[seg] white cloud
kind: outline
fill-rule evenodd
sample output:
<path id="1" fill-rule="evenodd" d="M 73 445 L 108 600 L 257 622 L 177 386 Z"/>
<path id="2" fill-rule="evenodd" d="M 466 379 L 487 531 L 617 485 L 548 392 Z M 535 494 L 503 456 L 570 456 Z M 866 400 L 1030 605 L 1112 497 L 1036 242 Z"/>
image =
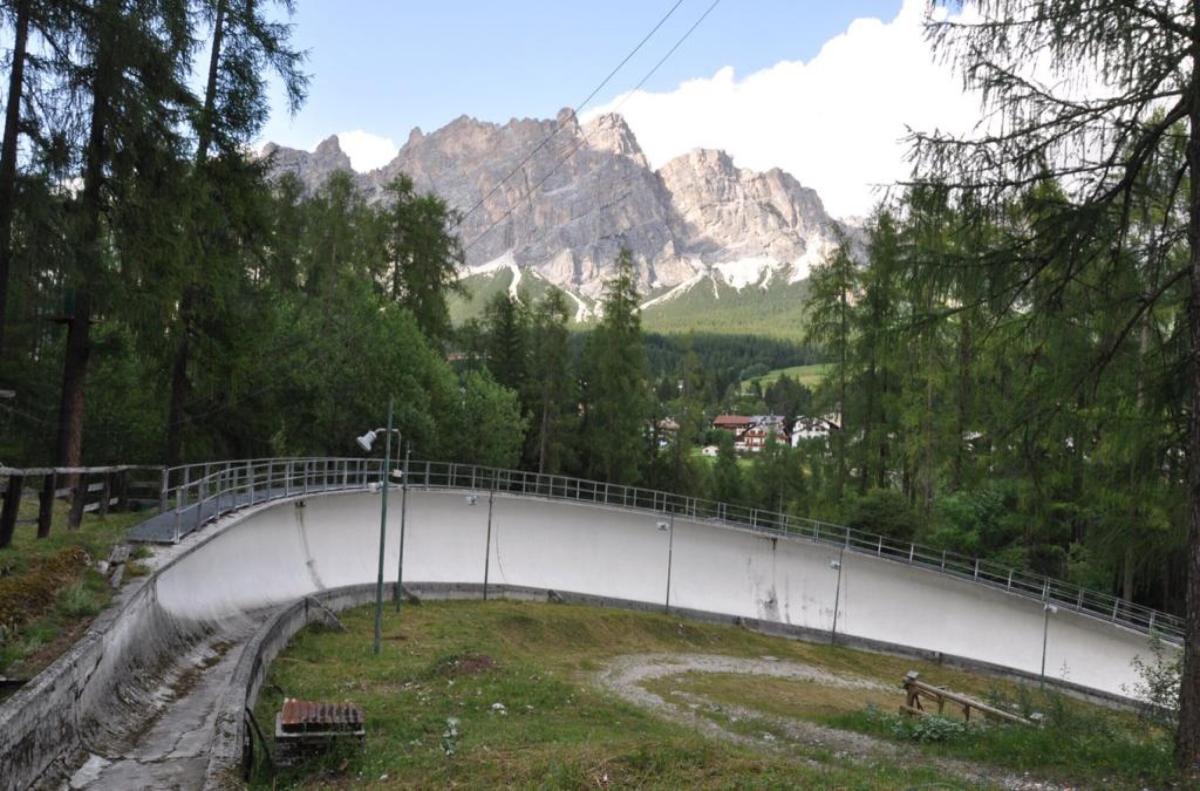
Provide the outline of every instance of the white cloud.
<path id="1" fill-rule="evenodd" d="M 396 156 L 399 150 L 395 143 L 389 138 L 374 134 L 361 129 L 337 133 L 340 148 L 350 157 L 352 168 L 359 172 L 364 172 L 384 166 Z"/>
<path id="2" fill-rule="evenodd" d="M 809 62 L 784 61 L 738 80 L 731 66 L 723 68 L 710 78 L 691 80 L 666 93 L 638 92 L 619 96 L 611 104 L 585 113 L 587 118 L 617 110 L 626 118 L 654 168 L 696 147 L 725 149 L 740 166 L 760 170 L 779 166 L 818 191 L 833 216 L 866 215 L 881 195 L 872 188 L 908 176 L 906 127 L 968 132 L 981 116 L 978 98 L 964 93 L 960 77 L 947 64 L 935 63 L 922 28 L 927 0 L 906 0 L 898 16 L 889 22 L 871 18 L 855 19 L 843 33 L 829 40 Z"/>

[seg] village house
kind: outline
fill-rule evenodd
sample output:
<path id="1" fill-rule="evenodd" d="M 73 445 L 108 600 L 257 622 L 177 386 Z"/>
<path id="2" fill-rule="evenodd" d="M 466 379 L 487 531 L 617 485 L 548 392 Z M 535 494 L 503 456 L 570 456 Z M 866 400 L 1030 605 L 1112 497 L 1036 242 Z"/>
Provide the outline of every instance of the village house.
<path id="1" fill-rule="evenodd" d="M 777 415 L 760 415 L 751 417 L 754 422 L 753 427 L 743 432 L 739 443 L 735 443 L 735 447 L 743 452 L 756 453 L 761 451 L 772 437 L 778 442 L 788 444 L 789 440 L 785 418 Z"/>
<path id="2" fill-rule="evenodd" d="M 736 443 L 742 433 L 753 427 L 755 423 L 752 417 L 736 415 L 719 415 L 712 420 L 712 429 L 724 430 L 730 432 L 733 436 Z"/>
<path id="3" fill-rule="evenodd" d="M 797 447 L 801 441 L 827 438 L 832 430 L 839 428 L 838 417 L 835 413 L 821 417 L 800 417 L 795 421 L 791 434 L 791 441 L 792 447 Z"/>
<path id="4" fill-rule="evenodd" d="M 741 453 L 759 452 L 766 444 L 769 437 L 774 436 L 778 442 L 789 443 L 785 417 L 775 415 L 758 415 L 752 416 L 722 415 L 713 419 L 712 428 L 728 431 L 734 436 L 734 449 Z"/>

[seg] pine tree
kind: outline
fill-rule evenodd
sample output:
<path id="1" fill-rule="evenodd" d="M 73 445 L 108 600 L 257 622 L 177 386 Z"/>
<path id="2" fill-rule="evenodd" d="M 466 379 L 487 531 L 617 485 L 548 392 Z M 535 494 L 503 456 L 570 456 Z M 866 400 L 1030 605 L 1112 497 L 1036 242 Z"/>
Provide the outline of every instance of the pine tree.
<path id="1" fill-rule="evenodd" d="M 1200 57 L 1200 3 L 1177 3 L 1166 0 L 1064 0 L 1050 4 L 1034 0 L 993 0 L 978 5 L 979 20 L 961 21 L 951 16 L 929 26 L 934 46 L 961 68 L 968 86 L 978 88 L 1003 125 L 963 140 L 937 134 L 918 134 L 913 139 L 918 181 L 972 195 L 977 207 L 1003 207 L 1035 185 L 1056 182 L 1068 185 L 1066 199 L 1046 204 L 1045 220 L 1026 227 L 1008 251 L 1008 267 L 1024 274 L 998 289 L 993 299 L 1023 299 L 1038 282 L 1054 281 L 1047 295 L 1054 300 L 1068 285 L 1118 267 L 1129 250 L 1153 259 L 1169 255 L 1173 244 L 1146 245 L 1146 238 L 1129 233 L 1139 182 L 1160 158 L 1175 177 L 1162 186 L 1163 205 L 1185 207 L 1162 215 L 1162 235 L 1186 244 L 1187 256 L 1182 266 L 1171 266 L 1134 301 L 1108 307 L 1125 315 L 1093 368 L 1093 382 L 1105 375 L 1106 363 L 1138 328 L 1140 317 L 1162 301 L 1181 280 L 1190 286 L 1186 351 L 1178 370 L 1188 370 L 1190 532 L 1187 565 L 1187 622 L 1176 755 L 1179 769 L 1190 780 L 1200 778 L 1200 463 L 1200 292 Z M 1029 72 L 1035 63 L 1053 71 L 1055 85 L 1043 85 Z M 1098 75 L 1104 88 L 1080 97 L 1078 87 L 1095 86 Z"/>
<path id="2" fill-rule="evenodd" d="M 557 473 L 562 470 L 567 449 L 568 428 L 574 417 L 575 400 L 570 369 L 569 332 L 567 326 L 571 314 L 566 296 L 556 288 L 551 288 L 533 308 L 530 324 L 530 345 L 528 387 L 534 418 L 531 428 L 530 438 L 538 473 Z"/>
<path id="3" fill-rule="evenodd" d="M 451 328 L 447 298 L 448 293 L 463 293 L 459 278 L 459 267 L 464 263 L 464 254 L 460 240 L 453 232 L 458 217 L 444 201 L 433 194 L 417 195 L 411 177 L 401 174 L 385 187 L 390 204 L 387 214 L 387 256 L 391 268 L 390 285 L 392 298 L 411 311 L 428 337 L 444 341 L 449 337 Z"/>
<path id="4" fill-rule="evenodd" d="M 809 320 L 806 342 L 821 346 L 832 360 L 833 369 L 825 380 L 832 394 L 832 407 L 841 427 L 845 429 L 848 387 L 850 376 L 852 333 L 854 321 L 852 301 L 858 285 L 857 271 L 851 254 L 849 242 L 843 235 L 833 251 L 822 264 L 814 268 L 810 277 Z M 833 501 L 841 502 L 847 479 L 846 430 L 838 430 L 834 435 L 835 474 L 833 484 Z"/>
<path id="5" fill-rule="evenodd" d="M 530 370 L 529 343 L 529 320 L 525 306 L 506 292 L 499 292 L 490 300 L 485 308 L 486 344 L 487 368 L 496 382 L 517 392 L 525 392 Z"/>
<path id="6" fill-rule="evenodd" d="M 588 339 L 586 352 L 588 418 L 584 441 L 590 454 L 590 475 L 606 481 L 629 484 L 637 482 L 649 432 L 650 406 L 647 389 L 646 357 L 641 330 L 633 258 L 629 250 L 622 250 L 615 263 L 616 273 L 606 284 L 600 324 Z"/>

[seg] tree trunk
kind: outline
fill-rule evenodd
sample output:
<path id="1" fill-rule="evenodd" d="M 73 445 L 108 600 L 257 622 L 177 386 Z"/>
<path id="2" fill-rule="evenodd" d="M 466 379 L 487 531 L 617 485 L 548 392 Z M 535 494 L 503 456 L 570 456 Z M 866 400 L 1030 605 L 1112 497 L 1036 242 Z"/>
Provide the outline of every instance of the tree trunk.
<path id="1" fill-rule="evenodd" d="M 194 290 L 192 286 L 186 286 L 179 308 L 180 335 L 172 363 L 170 397 L 166 430 L 166 457 L 165 462 L 168 467 L 175 466 L 181 463 L 182 455 L 182 441 L 185 419 L 185 404 L 190 387 L 187 371 L 190 355 L 191 309 Z"/>
<path id="2" fill-rule="evenodd" d="M 118 76 L 114 56 L 121 5 L 119 0 L 109 0 L 96 9 L 97 44 L 92 83 L 92 104 L 88 139 L 84 154 L 83 188 L 81 192 L 79 235 L 76 241 L 77 278 L 80 285 L 75 292 L 73 309 L 66 321 L 68 326 L 59 414 L 55 466 L 77 466 L 81 465 L 87 365 L 90 349 L 90 335 L 92 310 L 90 289 L 101 267 L 101 220 L 103 208 L 102 189 L 106 167 L 110 157 L 108 132 L 114 83 Z M 69 475 L 67 481 L 71 489 L 79 486 L 79 475 Z"/>
<path id="3" fill-rule="evenodd" d="M 69 467 L 81 467 L 84 412 L 85 408 L 85 384 L 87 364 L 90 351 L 90 333 L 91 319 L 90 298 L 85 290 L 77 294 L 73 311 L 67 322 L 67 335 L 60 402 L 56 455 L 56 466 Z M 78 495 L 74 492 L 82 483 L 78 474 L 68 474 L 66 478 L 67 487 L 72 490 L 72 498 Z M 78 527 L 76 512 L 72 507 L 68 520 L 68 530 Z"/>
<path id="4" fill-rule="evenodd" d="M 22 475 L 11 475 L 8 480 L 3 500 L 3 506 L 0 512 L 0 549 L 9 547 L 12 543 L 24 480 Z"/>
<path id="5" fill-rule="evenodd" d="M 196 164 L 201 167 L 207 160 L 212 140 L 215 111 L 216 93 L 219 74 L 220 57 L 225 30 L 226 0 L 222 0 L 217 4 L 206 84 L 204 105 L 197 132 Z"/>
<path id="6" fill-rule="evenodd" d="M 870 459 L 872 454 L 875 429 L 874 417 L 876 409 L 875 405 L 877 388 L 875 355 L 872 350 L 866 378 L 866 387 L 863 424 L 863 434 L 861 442 L 859 490 L 860 494 L 865 495 L 873 478 Z"/>
<path id="7" fill-rule="evenodd" d="M 196 284 L 190 283 L 184 286 L 179 309 L 179 339 L 172 359 L 170 394 L 166 431 L 166 466 L 174 466 L 182 462 L 182 439 L 184 430 L 186 402 L 190 389 L 188 370 L 190 360 L 193 313 L 196 302 Z M 215 16 L 203 107 L 197 127 L 197 139 L 195 179 L 201 188 L 204 183 L 204 166 L 208 158 L 212 142 L 217 88 L 220 64 L 220 56 L 225 32 L 226 0 L 218 3 Z M 201 235 L 196 234 L 202 253 L 204 247 Z"/>
<path id="8" fill-rule="evenodd" d="M 539 475 L 545 473 L 545 465 L 547 449 L 547 435 L 549 420 L 549 403 L 545 396 L 543 396 L 542 412 L 541 416 L 539 436 L 539 452 L 538 471 Z"/>
<path id="9" fill-rule="evenodd" d="M 11 263 L 11 228 L 14 211 L 17 149 L 20 121 L 20 107 L 23 95 L 24 71 L 29 23 L 30 0 L 19 0 L 15 7 L 16 19 L 5 118 L 4 138 L 0 144 L 0 359 L 4 359 L 3 351 L 7 311 L 8 285 Z"/>
<path id="10" fill-rule="evenodd" d="M 1187 145 L 1187 159 L 1190 176 L 1188 237 L 1190 256 L 1190 279 L 1191 295 L 1188 312 L 1190 343 L 1191 412 L 1189 418 L 1188 461 L 1190 500 L 1190 521 L 1186 559 L 1186 611 L 1183 664 L 1181 678 L 1179 722 L 1176 743 L 1176 762 L 1181 773 L 1189 780 L 1200 778 L 1200 303 L 1200 167 L 1200 94 L 1196 89 L 1200 84 L 1200 36 L 1193 34 L 1189 102 L 1189 137 Z M 1200 19 L 1200 0 L 1192 0 L 1193 19 Z"/>

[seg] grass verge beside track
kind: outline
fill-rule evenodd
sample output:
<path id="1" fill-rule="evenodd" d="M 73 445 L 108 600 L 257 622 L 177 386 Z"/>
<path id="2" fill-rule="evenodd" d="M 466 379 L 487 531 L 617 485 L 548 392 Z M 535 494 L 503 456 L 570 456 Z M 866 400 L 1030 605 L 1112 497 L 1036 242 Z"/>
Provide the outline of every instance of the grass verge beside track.
<path id="1" fill-rule="evenodd" d="M 382 655 L 371 655 L 372 607 L 345 612 L 346 633 L 309 628 L 274 663 L 255 714 L 268 733 L 284 696 L 332 702 L 349 701 L 364 707 L 368 733 L 366 750 L 338 753 L 274 775 L 261 768 L 253 784 L 260 788 L 542 787 L 547 788 L 961 788 L 990 787 L 992 777 L 1011 779 L 1013 771 L 1076 787 L 1132 788 L 1161 787 L 1170 780 L 1169 738 L 1133 717 L 1021 688 L 1016 685 L 912 660 L 764 636 L 740 628 L 683 621 L 673 616 L 564 605 L 496 601 L 408 604 L 399 617 L 388 606 Z M 660 709 L 634 704 L 598 686 L 597 677 L 619 656 L 665 654 L 737 657 L 804 664 L 824 673 L 878 683 L 869 690 L 834 690 L 817 683 L 732 673 L 667 675 L 645 683 L 644 688 L 664 701 Z M 929 681 L 977 696 L 1021 702 L 1048 714 L 1044 729 L 934 727 L 915 732 L 892 714 L 903 700 L 898 681 L 913 668 Z M 728 712 L 737 708 L 769 720 L 839 729 L 868 745 L 864 753 L 851 756 Z M 945 766 L 969 763 L 985 780 L 948 778 Z M 923 731 L 947 731 L 936 739 Z"/>

